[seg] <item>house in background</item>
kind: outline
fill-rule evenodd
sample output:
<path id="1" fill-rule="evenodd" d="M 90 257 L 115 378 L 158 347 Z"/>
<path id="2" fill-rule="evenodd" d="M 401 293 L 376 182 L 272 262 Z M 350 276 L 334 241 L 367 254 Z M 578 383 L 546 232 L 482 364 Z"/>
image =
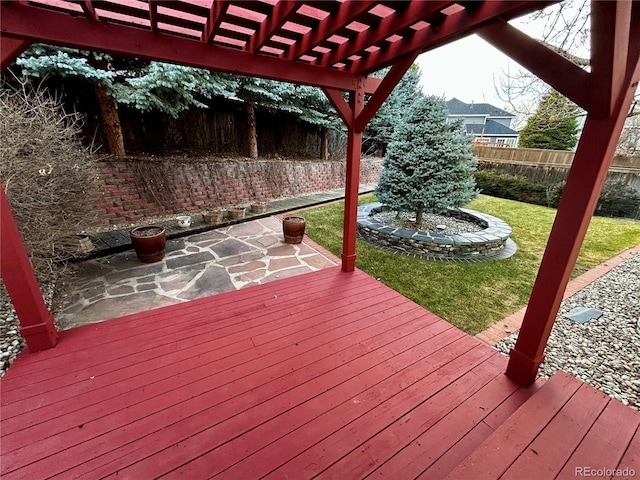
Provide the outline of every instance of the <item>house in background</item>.
<path id="1" fill-rule="evenodd" d="M 475 137 L 473 142 L 477 144 L 517 148 L 518 144 L 518 140 L 519 132 L 511 128 L 511 123 L 514 119 L 515 115 L 486 103 L 474 104 L 476 103 L 467 104 L 455 98 L 447 101 L 446 105 L 449 113 L 447 119 L 448 123 L 458 120 L 462 120 L 467 134 Z"/>

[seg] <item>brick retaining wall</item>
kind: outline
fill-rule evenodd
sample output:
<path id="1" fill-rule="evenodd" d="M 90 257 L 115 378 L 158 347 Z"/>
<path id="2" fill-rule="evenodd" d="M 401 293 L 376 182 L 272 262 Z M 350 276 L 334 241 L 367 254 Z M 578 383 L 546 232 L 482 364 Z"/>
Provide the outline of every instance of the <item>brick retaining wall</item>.
<path id="1" fill-rule="evenodd" d="M 247 204 L 256 200 L 267 200 L 290 197 L 344 187 L 345 162 L 334 161 L 252 160 L 218 160 L 210 162 L 189 162 L 132 159 L 118 162 L 99 162 L 97 166 L 100 185 L 97 206 L 106 213 L 101 226 L 137 221 L 144 217 L 193 212 L 239 204 Z M 361 183 L 377 183 L 382 169 L 382 158 L 368 158 L 361 161 Z"/>

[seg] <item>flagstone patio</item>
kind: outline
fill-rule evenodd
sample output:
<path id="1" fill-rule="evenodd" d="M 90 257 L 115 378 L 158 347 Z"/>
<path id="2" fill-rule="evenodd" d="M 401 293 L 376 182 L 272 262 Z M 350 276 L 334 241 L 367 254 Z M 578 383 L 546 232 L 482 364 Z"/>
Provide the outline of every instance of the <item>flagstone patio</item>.
<path id="1" fill-rule="evenodd" d="M 167 241 L 167 254 L 162 261 L 149 264 L 141 263 L 132 250 L 80 263 L 71 284 L 70 292 L 56 315 L 56 327 L 63 330 L 108 319 L 243 288 L 318 270 L 337 265 L 338 259 L 328 257 L 328 252 L 319 253 L 315 244 L 306 238 L 301 245 L 284 244 L 281 223 L 276 217 L 268 217 Z"/>

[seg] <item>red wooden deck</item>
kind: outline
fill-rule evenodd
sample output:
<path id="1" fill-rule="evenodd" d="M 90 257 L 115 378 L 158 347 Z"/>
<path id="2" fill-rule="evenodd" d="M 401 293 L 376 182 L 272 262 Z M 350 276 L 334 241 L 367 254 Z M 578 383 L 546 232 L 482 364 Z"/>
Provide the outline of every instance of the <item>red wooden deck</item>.
<path id="1" fill-rule="evenodd" d="M 337 267 L 289 279 L 117 319 L 65 332 L 57 348 L 33 354 L 22 354 L 2 380 L 1 473 L 3 479 L 90 478 L 110 477 L 141 479 L 165 476 L 197 479 L 217 476 L 225 478 L 362 478 L 369 475 L 384 478 L 494 478 L 568 478 L 573 466 L 614 468 L 627 465 L 640 473 L 640 414 L 565 375 L 558 375 L 541 388 L 521 389 L 504 375 L 506 358 L 361 272 L 344 273 Z"/>

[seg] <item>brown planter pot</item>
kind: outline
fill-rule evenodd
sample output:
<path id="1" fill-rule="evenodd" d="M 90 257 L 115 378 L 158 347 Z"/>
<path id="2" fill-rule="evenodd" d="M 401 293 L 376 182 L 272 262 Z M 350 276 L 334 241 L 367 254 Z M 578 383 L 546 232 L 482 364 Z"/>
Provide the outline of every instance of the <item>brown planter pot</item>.
<path id="1" fill-rule="evenodd" d="M 224 211 L 211 211 L 209 212 L 203 212 L 203 220 L 205 224 L 210 225 L 217 225 L 223 222 L 224 215 Z"/>
<path id="2" fill-rule="evenodd" d="M 242 219 L 245 217 L 246 209 L 246 207 L 230 207 L 229 209 L 228 207 L 228 212 L 229 218 L 233 220 Z"/>
<path id="3" fill-rule="evenodd" d="M 297 244 L 301 243 L 303 239 L 306 226 L 306 221 L 303 217 L 297 216 L 288 216 L 283 219 L 283 229 L 284 239 L 285 243 L 292 244 Z"/>
<path id="4" fill-rule="evenodd" d="M 254 213 L 258 214 L 262 213 L 266 213 L 267 209 L 267 202 L 257 202 L 252 204 L 251 205 L 251 212 Z"/>
<path id="5" fill-rule="evenodd" d="M 137 256 L 140 261 L 146 263 L 151 263 L 159 261 L 163 259 L 165 255 L 166 241 L 165 228 L 161 226 L 153 225 L 142 226 L 132 229 L 130 233 L 131 241 Z"/>

